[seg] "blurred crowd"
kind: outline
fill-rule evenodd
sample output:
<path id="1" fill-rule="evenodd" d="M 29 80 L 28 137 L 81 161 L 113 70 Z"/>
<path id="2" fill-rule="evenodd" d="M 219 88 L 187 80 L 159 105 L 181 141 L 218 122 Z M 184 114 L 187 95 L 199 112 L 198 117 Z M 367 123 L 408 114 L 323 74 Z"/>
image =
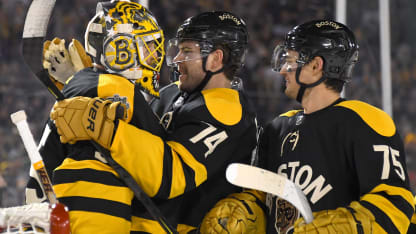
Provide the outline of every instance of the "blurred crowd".
<path id="1" fill-rule="evenodd" d="M 187 18 L 203 11 L 218 10 L 231 11 L 245 19 L 249 32 L 249 48 L 244 67 L 238 76 L 244 81 L 244 86 L 256 109 L 261 125 L 280 113 L 299 107 L 297 103 L 286 98 L 280 91 L 281 79 L 277 73 L 272 72 L 269 65 L 273 48 L 282 40 L 285 33 L 294 26 L 305 21 L 320 18 L 334 19 L 335 0 L 211 0 L 207 1 L 163 0 L 149 0 L 149 7 L 156 17 L 164 30 L 166 39 L 173 37 L 179 24 Z M 0 0 L 0 107 L 0 171 L 0 207 L 20 205 L 24 203 L 24 192 L 30 165 L 23 145 L 9 117 L 11 113 L 22 109 L 26 111 L 31 129 L 36 141 L 39 142 L 46 119 L 54 102 L 53 98 L 24 64 L 21 55 L 21 39 L 26 12 L 31 2 L 30 0 Z M 416 52 L 416 23 L 411 17 L 411 13 L 416 11 L 416 1 L 397 0 L 390 2 L 393 105 L 393 117 L 404 140 L 407 156 L 409 176 L 411 180 L 413 191 L 416 192 L 416 125 L 412 120 L 416 119 L 416 95 L 416 63 L 412 59 Z M 356 67 L 353 78 L 345 90 L 345 97 L 349 99 L 359 99 L 381 108 L 381 66 L 379 56 L 379 31 L 378 0 L 363 1 L 351 0 L 347 2 L 347 23 L 356 34 L 360 48 L 360 60 Z M 57 1 L 49 25 L 47 39 L 51 40 L 55 36 L 64 38 L 68 43 L 73 37 L 83 42 L 84 31 L 90 18 L 95 14 L 96 0 L 74 0 L 70 1 Z M 168 69 L 162 68 L 161 85 L 165 85 L 170 81 Z"/>

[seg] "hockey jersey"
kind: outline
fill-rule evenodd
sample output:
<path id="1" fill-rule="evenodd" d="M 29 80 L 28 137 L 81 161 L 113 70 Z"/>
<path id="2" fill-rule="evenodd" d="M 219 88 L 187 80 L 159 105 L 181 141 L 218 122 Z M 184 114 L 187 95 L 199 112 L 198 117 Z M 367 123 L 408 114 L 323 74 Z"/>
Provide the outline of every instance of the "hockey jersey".
<path id="1" fill-rule="evenodd" d="M 55 191 L 60 202 L 68 206 L 70 210 L 71 229 L 79 233 L 92 233 L 97 230 L 101 233 L 110 233 L 129 232 L 137 217 L 132 216 L 132 205 L 141 203 L 133 199 L 133 194 L 113 169 L 103 162 L 103 158 L 89 141 L 81 141 L 74 144 L 61 144 L 53 122 L 49 120 L 42 137 L 39 148 L 49 175 L 53 175 L 52 179 Z M 87 68 L 76 74 L 64 87 L 63 93 L 66 98 L 77 96 L 100 97 L 124 103 L 127 107 L 128 116 L 126 121 L 131 124 L 161 137 L 164 137 L 165 130 L 159 123 L 159 119 L 155 116 L 142 95 L 138 84 L 134 84 L 123 77 L 92 68 Z M 38 186 L 36 181 L 32 177 L 29 182 L 27 191 Z"/>
<path id="2" fill-rule="evenodd" d="M 196 229 L 204 216 L 218 201 L 231 193 L 242 190 L 228 183 L 225 178 L 225 170 L 228 164 L 234 162 L 250 164 L 251 153 L 256 144 L 256 126 L 254 113 L 250 110 L 247 100 L 241 92 L 232 89 L 220 88 L 205 90 L 186 96 L 181 95 L 174 83 L 160 91 L 160 99 L 157 104 L 154 104 L 156 112 L 163 116 L 161 120 L 168 132 L 164 139 L 126 123 L 120 120 L 110 149 L 113 157 L 116 161 L 130 172 L 146 193 L 156 199 L 166 200 L 164 207 L 177 207 L 170 215 L 177 217 L 178 231 L 184 233 Z M 158 229 L 154 222 L 149 222 L 148 227 L 153 224 L 155 228 L 152 233 L 157 233 Z M 164 91 L 170 92 L 168 96 L 164 96 Z"/>
<path id="3" fill-rule="evenodd" d="M 266 126 L 260 141 L 259 154 L 260 165 L 264 168 L 287 177 L 301 188 L 307 197 L 313 212 L 347 206 L 353 201 L 358 201 L 363 209 L 367 209 L 374 215 L 376 223 L 372 227 L 375 233 L 406 233 L 414 210 L 413 197 L 410 191 L 403 145 L 394 123 L 386 113 L 368 104 L 358 101 L 348 101 L 340 99 L 333 104 L 326 108 L 310 114 L 306 114 L 302 111 L 290 111 L 277 117 Z M 268 193 L 266 201 L 268 209 L 268 233 L 289 233 L 293 228 L 293 223 L 299 216 L 298 211 L 290 204 Z"/>

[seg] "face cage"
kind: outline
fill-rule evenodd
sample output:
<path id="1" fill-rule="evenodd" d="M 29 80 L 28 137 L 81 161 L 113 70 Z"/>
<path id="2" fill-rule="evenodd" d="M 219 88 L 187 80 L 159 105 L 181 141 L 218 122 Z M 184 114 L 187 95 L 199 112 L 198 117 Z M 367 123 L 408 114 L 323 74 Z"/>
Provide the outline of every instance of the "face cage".
<path id="1" fill-rule="evenodd" d="M 276 72 L 281 72 L 283 68 L 285 72 L 292 72 L 296 70 L 299 66 L 303 67 L 306 63 L 306 62 L 299 59 L 299 53 L 293 50 L 290 50 L 297 53 L 297 55 L 291 55 L 289 51 L 290 49 L 283 45 L 279 45 L 275 47 L 272 57 L 271 62 L 271 66 L 272 70 Z"/>
<path id="2" fill-rule="evenodd" d="M 103 49 L 104 65 L 112 72 L 118 73 L 130 68 L 143 66 L 143 67 L 156 72 L 159 72 L 163 63 L 163 59 L 165 54 L 163 44 L 164 46 L 164 39 L 162 31 L 134 35 L 129 34 L 117 34 L 109 38 L 104 42 Z"/>
<path id="3" fill-rule="evenodd" d="M 168 40 L 166 51 L 166 62 L 168 66 L 172 67 L 176 67 L 178 63 L 182 63 L 188 61 L 196 60 L 198 59 L 202 59 L 208 56 L 210 52 L 202 47 L 201 42 L 198 42 L 192 39 L 187 40 L 175 38 Z M 184 42 L 185 41 L 190 41 L 194 42 L 194 46 L 200 49 L 199 50 L 198 52 L 194 51 L 186 51 L 186 49 L 180 49 L 180 43 Z"/>
<path id="4" fill-rule="evenodd" d="M 142 65 L 154 71 L 159 72 L 163 63 L 163 60 L 165 56 L 164 45 L 164 39 L 163 32 L 161 29 L 160 31 L 143 34 L 139 34 L 135 36 L 136 45 L 139 51 L 139 60 Z M 148 47 L 152 44 L 152 48 Z M 148 62 L 150 58 L 150 63 Z"/>

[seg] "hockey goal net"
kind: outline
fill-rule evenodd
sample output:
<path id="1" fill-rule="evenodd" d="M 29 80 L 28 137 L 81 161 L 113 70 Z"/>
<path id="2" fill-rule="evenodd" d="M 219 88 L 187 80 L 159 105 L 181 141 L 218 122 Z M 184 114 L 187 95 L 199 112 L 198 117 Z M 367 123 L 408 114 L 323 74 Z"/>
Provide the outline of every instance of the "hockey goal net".
<path id="1" fill-rule="evenodd" d="M 59 203 L 50 205 L 49 203 L 34 203 L 28 205 L 6 208 L 0 208 L 0 233 L 14 233 L 35 234 L 39 233 L 58 234 L 69 234 L 70 232 L 68 210 L 64 205 Z"/>

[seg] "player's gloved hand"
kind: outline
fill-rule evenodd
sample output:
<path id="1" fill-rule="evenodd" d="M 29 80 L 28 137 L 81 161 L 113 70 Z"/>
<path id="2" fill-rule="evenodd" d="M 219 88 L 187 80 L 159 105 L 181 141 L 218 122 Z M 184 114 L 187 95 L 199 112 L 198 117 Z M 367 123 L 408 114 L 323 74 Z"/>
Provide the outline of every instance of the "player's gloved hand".
<path id="1" fill-rule="evenodd" d="M 351 234 L 364 233 L 372 233 L 372 225 L 375 221 L 374 216 L 357 202 L 355 201 L 350 204 L 349 208 L 340 207 L 335 210 L 325 210 L 313 213 L 314 219 L 310 224 L 306 224 L 303 218 L 298 219 L 294 225 L 294 233 L 339 233 Z M 362 230 L 364 232 L 358 232 L 358 230 Z"/>
<path id="2" fill-rule="evenodd" d="M 84 47 L 82 45 L 78 40 L 74 39 L 72 39 L 72 40 L 68 47 L 69 54 L 72 62 L 74 66 L 76 72 L 77 72 L 87 67 L 91 67 L 93 66 L 91 58 L 85 51 Z"/>
<path id="3" fill-rule="evenodd" d="M 205 216 L 200 226 L 200 233 L 222 233 L 266 233 L 266 220 L 265 213 L 261 206 L 261 202 L 257 197 L 250 193 L 246 192 L 230 194 L 229 196 L 219 201 Z"/>
<path id="4" fill-rule="evenodd" d="M 105 148 L 110 148 L 115 128 L 115 119 L 125 119 L 127 116 L 127 109 L 125 105 L 119 102 L 113 102 L 99 98 L 75 97 L 74 98 L 66 99 L 55 104 L 50 116 L 55 122 L 60 139 L 62 143 L 68 143 L 72 144 L 81 140 L 93 140 Z"/>
<path id="5" fill-rule="evenodd" d="M 92 66 L 91 58 L 86 54 L 84 49 L 79 41 L 75 39 L 72 39 L 72 42 L 68 45 L 68 51 L 65 47 L 65 39 L 55 38 L 51 41 L 48 40 L 44 42 L 43 51 L 43 67 L 48 70 L 48 72 L 52 80 L 61 89 L 67 80 L 77 72 L 83 68 Z"/>

